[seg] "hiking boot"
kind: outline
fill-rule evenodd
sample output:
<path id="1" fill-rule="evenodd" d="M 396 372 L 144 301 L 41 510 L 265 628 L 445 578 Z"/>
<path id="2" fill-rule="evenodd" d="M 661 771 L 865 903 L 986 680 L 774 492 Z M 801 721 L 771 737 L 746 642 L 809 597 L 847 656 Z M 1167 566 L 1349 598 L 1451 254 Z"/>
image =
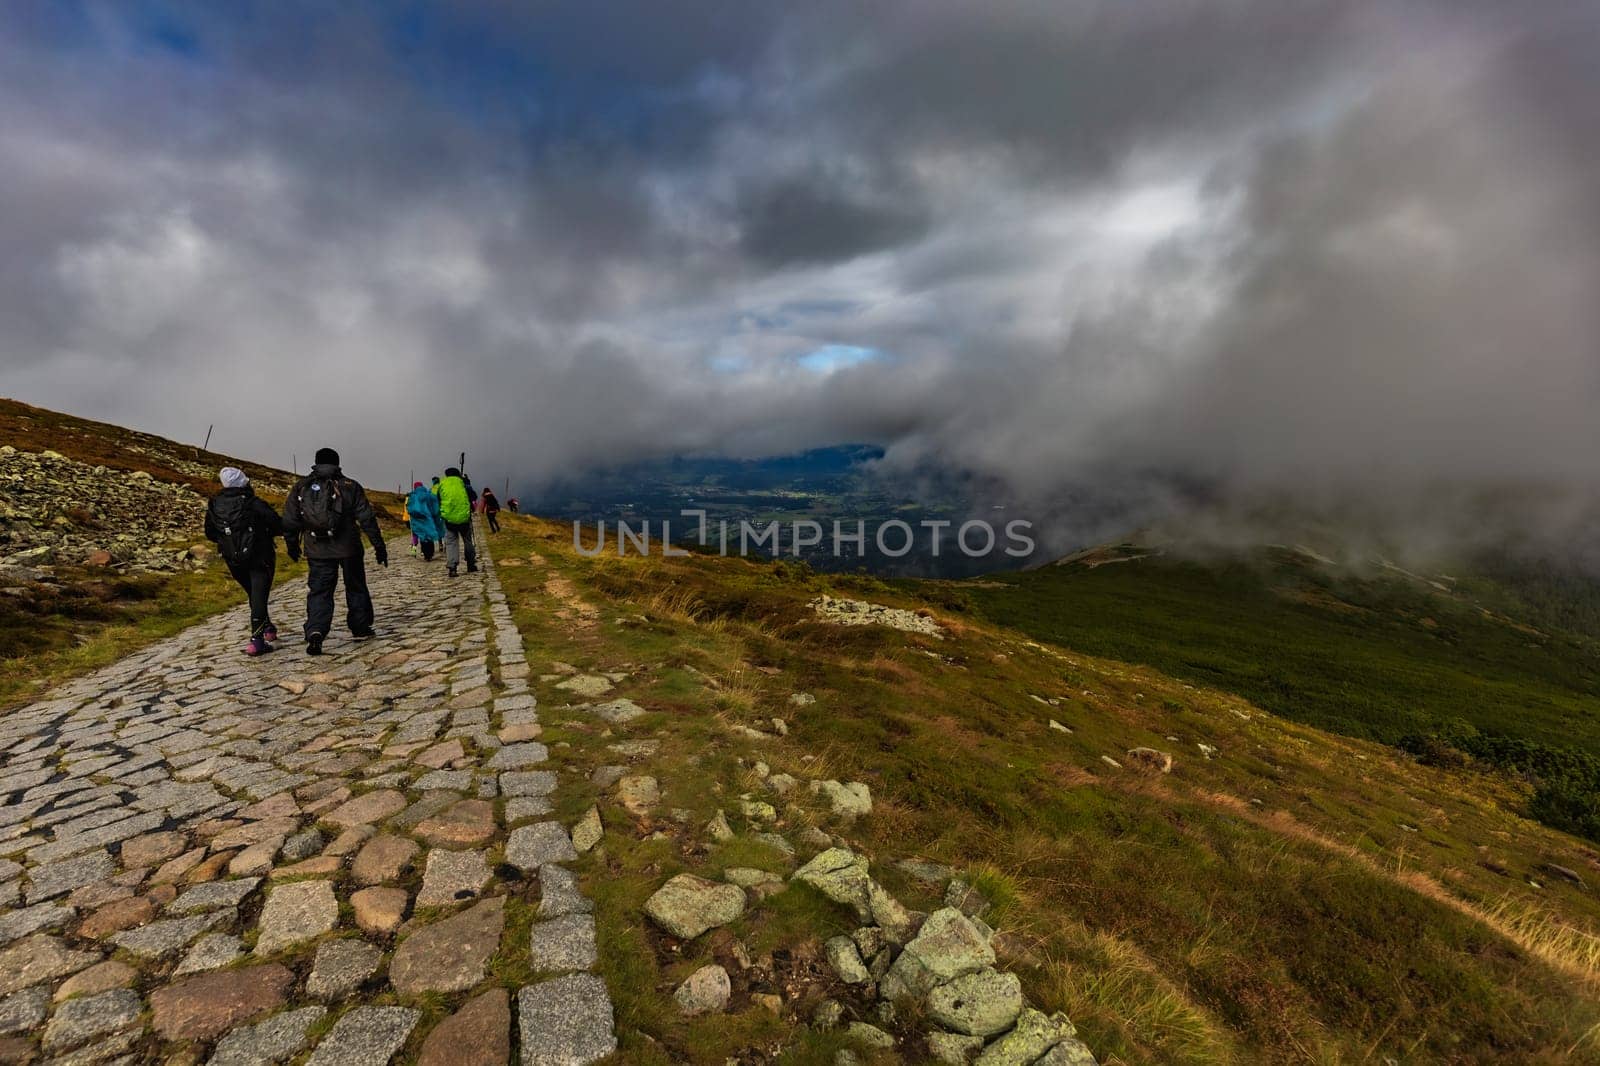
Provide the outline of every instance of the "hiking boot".
<path id="1" fill-rule="evenodd" d="M 261 638 L 254 638 L 245 645 L 243 652 L 248 656 L 255 656 L 267 654 L 276 651 L 271 645 Z"/>
<path id="2" fill-rule="evenodd" d="M 467 573 L 475 573 L 478 569 L 477 564 L 473 561 L 469 561 L 467 564 Z"/>
<path id="3" fill-rule="evenodd" d="M 324 635 L 319 633 L 315 633 L 308 636 L 306 643 L 306 654 L 312 656 L 323 654 L 323 645 Z"/>
<path id="4" fill-rule="evenodd" d="M 352 630 L 352 636 L 355 641 L 363 641 L 373 639 L 375 635 L 375 631 L 370 628 L 359 630 Z"/>
<path id="5" fill-rule="evenodd" d="M 458 576 L 458 571 L 457 567 L 451 566 L 447 568 L 447 577 L 454 578 Z"/>
<path id="6" fill-rule="evenodd" d="M 261 635 L 261 639 L 268 643 L 275 643 L 278 639 L 278 631 L 274 625 L 269 624 L 264 629 Z"/>

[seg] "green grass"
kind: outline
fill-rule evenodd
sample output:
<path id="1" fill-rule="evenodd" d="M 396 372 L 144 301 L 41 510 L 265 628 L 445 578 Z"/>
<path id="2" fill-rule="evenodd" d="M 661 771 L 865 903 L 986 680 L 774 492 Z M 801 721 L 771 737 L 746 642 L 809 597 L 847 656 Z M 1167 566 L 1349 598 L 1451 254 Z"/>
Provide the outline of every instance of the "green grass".
<path id="1" fill-rule="evenodd" d="M 1402 578 L 1334 579 L 1273 554 L 1262 558 L 1204 563 L 1149 559 L 1101 567 L 1059 566 L 972 583 L 967 592 L 985 618 L 1085 653 L 1146 664 L 1174 677 L 1231 691 L 1279 714 L 1323 728 L 1389 743 L 1453 716 L 1483 730 L 1600 753 L 1600 643 L 1561 631 L 1536 634 L 1483 614 L 1468 603 L 1423 591 Z"/>

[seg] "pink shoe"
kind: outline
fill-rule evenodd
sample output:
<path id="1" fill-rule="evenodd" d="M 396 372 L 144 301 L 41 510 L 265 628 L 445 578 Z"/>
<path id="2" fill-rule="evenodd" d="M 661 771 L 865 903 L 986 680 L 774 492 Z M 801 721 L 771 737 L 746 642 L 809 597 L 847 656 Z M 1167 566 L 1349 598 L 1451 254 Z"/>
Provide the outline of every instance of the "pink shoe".
<path id="1" fill-rule="evenodd" d="M 275 643 L 278 639 L 278 632 L 274 625 L 269 625 L 263 630 L 262 639 L 268 643 Z"/>

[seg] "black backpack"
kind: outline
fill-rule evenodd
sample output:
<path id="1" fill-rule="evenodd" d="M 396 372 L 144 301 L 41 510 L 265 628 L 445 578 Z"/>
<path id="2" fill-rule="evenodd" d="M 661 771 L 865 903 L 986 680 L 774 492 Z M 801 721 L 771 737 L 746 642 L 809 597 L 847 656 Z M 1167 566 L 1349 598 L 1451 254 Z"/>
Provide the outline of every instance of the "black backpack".
<path id="1" fill-rule="evenodd" d="M 298 495 L 302 528 L 314 540 L 327 541 L 339 533 L 344 524 L 345 514 L 340 478 L 329 476 L 317 476 L 306 479 L 302 484 Z"/>
<path id="2" fill-rule="evenodd" d="M 218 542 L 218 552 L 225 561 L 236 564 L 247 564 L 253 559 L 257 542 L 257 530 L 254 518 L 253 498 L 246 495 L 220 495 L 213 498 L 210 504 L 213 522 L 220 535 Z"/>

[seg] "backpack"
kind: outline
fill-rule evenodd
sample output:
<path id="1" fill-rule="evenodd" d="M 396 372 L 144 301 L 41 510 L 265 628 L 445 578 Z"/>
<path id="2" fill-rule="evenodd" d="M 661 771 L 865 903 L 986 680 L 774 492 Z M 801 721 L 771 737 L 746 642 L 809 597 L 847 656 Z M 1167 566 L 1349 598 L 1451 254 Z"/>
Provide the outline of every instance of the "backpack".
<path id="1" fill-rule="evenodd" d="M 257 541 L 257 531 L 253 516 L 253 497 L 241 495 L 214 497 L 210 504 L 214 523 L 220 534 L 218 542 L 218 553 L 227 562 L 235 564 L 247 564 L 253 559 Z"/>
<path id="2" fill-rule="evenodd" d="M 302 482 L 298 495 L 302 528 L 315 541 L 325 541 L 334 537 L 344 525 L 345 513 L 339 478 L 328 476 L 314 476 Z"/>

